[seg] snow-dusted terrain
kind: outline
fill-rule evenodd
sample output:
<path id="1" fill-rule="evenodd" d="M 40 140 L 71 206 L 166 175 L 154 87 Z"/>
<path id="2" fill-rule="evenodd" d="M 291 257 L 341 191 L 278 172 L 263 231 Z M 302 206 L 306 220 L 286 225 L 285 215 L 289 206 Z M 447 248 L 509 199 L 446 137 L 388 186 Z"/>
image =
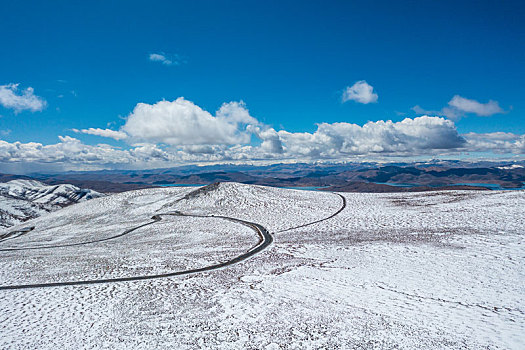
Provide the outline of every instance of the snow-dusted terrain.
<path id="1" fill-rule="evenodd" d="M 39 216 L 45 213 L 57 210 L 65 206 L 101 196 L 103 195 L 93 190 L 79 188 L 70 184 L 52 185 L 47 185 L 35 180 L 27 180 L 19 179 L 10 181 L 6 183 L 0 183 L 0 229 L 4 227 L 9 227 Z"/>
<path id="2" fill-rule="evenodd" d="M 525 347 L 525 264 L 524 259 L 525 191 L 401 193 L 391 194 L 347 193 L 345 209 L 333 217 L 344 205 L 342 197 L 334 193 L 291 190 L 227 183 L 199 189 L 170 187 L 127 192 L 79 203 L 10 228 L 20 235 L 0 242 L 0 348 L 26 349 L 78 348 L 269 349 L 385 349 L 398 348 L 429 349 L 521 349 Z M 97 284 L 85 282 L 115 278 L 149 276 L 204 267 L 233 259 L 256 245 L 260 238 L 250 227 L 217 216 L 226 216 L 260 224 L 274 234 L 274 243 L 249 259 L 220 269 L 182 276 Z M 15 286 L 84 280 L 82 285 L 19 289 Z M 152 221 L 153 215 L 177 212 L 210 217 L 162 216 L 162 221 Z"/>

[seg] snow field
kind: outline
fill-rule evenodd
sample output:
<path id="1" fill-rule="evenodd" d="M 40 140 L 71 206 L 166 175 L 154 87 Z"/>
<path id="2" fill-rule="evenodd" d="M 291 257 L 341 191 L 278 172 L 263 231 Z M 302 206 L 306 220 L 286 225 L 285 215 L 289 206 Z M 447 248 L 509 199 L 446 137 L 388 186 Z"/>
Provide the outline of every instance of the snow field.
<path id="1" fill-rule="evenodd" d="M 459 349 L 520 349 L 524 347 L 525 319 L 524 191 L 493 192 L 445 191 L 428 193 L 392 194 L 344 194 L 348 205 L 338 216 L 316 224 L 275 234 L 274 244 L 251 259 L 219 270 L 172 278 L 82 286 L 0 291 L 0 347 L 12 349 L 70 347 L 121 349 L 133 348 L 222 349 Z M 20 226 L 35 225 L 35 230 L 13 240 L 0 243 L 0 248 L 61 242 L 80 242 L 99 237 L 108 237 L 123 229 L 149 221 L 153 214 L 175 211 L 206 215 L 225 215 L 259 223 L 275 232 L 327 217 L 340 208 L 342 199 L 331 193 L 289 190 L 226 183 L 187 197 L 193 189 L 167 188 L 135 191 L 81 203 L 46 215 Z M 257 240 L 255 233 L 245 226 L 214 218 L 187 218 L 173 216 L 114 240 L 83 246 L 19 252 L 0 252 L 0 285 L 33 281 L 91 278 L 161 272 L 206 265 L 248 250 Z"/>

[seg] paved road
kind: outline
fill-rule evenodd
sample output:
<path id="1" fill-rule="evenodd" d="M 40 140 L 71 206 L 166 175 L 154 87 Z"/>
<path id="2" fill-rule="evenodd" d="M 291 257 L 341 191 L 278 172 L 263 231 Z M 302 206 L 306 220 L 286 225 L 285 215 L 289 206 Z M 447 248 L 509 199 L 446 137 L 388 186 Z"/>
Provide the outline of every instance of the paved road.
<path id="1" fill-rule="evenodd" d="M 254 230 L 259 235 L 259 243 L 246 252 L 230 260 L 221 263 L 199 268 L 162 274 L 138 276 L 113 278 L 92 280 L 68 281 L 63 282 L 41 283 L 17 285 L 0 286 L 0 290 L 13 290 L 37 288 L 67 286 L 88 285 L 116 282 L 136 281 L 186 275 L 219 269 L 245 260 L 263 250 L 273 242 L 273 236 L 266 228 L 259 224 L 226 216 L 213 215 L 209 216 L 203 215 L 184 214 L 180 212 L 173 212 L 171 213 L 159 214 L 152 217 L 152 221 L 127 230 L 118 235 L 99 240 L 87 242 L 71 244 L 39 247 L 30 247 L 24 249 L 43 249 L 81 245 L 105 241 L 121 237 L 138 229 L 155 223 L 162 220 L 162 216 L 166 216 L 170 215 L 175 216 L 198 217 L 200 218 L 209 217 L 240 223 Z M 344 196 L 337 194 L 342 200 L 342 206 L 338 211 L 328 217 L 305 224 L 275 232 L 279 233 L 295 229 L 304 227 L 328 220 L 339 214 L 346 206 L 346 200 Z M 15 250 L 22 250 L 25 248 L 16 248 L 12 249 L 0 249 L 0 251 Z"/>
<path id="2" fill-rule="evenodd" d="M 27 233 L 32 231 L 35 227 L 33 226 L 29 227 L 26 227 L 19 230 L 17 230 L 9 232 L 2 234 L 0 234 L 0 242 L 2 242 L 6 240 L 13 239 L 21 236 Z"/>
<path id="3" fill-rule="evenodd" d="M 346 207 L 346 198 L 342 195 L 337 193 L 333 193 L 336 195 L 340 197 L 342 201 L 342 205 L 341 205 L 340 209 L 331 215 L 325 218 L 318 220 L 305 224 L 277 231 L 274 233 L 280 233 L 296 229 L 301 228 L 315 224 L 328 220 L 334 217 L 344 210 Z"/>
<path id="4" fill-rule="evenodd" d="M 140 228 L 162 220 L 162 216 L 170 215 L 194 217 L 210 217 L 227 220 L 240 223 L 253 229 L 259 235 L 260 239 L 256 246 L 255 246 L 248 251 L 230 260 L 220 263 L 200 268 L 162 274 L 139 276 L 102 279 L 45 283 L 40 283 L 20 285 L 0 286 L 0 290 L 26 289 L 33 288 L 84 285 L 89 285 L 115 282 L 136 281 L 153 279 L 176 276 L 186 275 L 218 269 L 244 260 L 263 250 L 273 242 L 273 236 L 261 225 L 256 223 L 224 216 L 208 216 L 184 214 L 178 213 L 157 214 L 153 217 L 153 221 L 136 227 L 125 232 L 128 233 Z"/>
<path id="5" fill-rule="evenodd" d="M 0 248 L 0 252 L 5 251 L 14 251 L 27 250 L 44 249 L 48 249 L 66 247 L 78 246 L 102 242 L 118 238 L 126 235 L 138 229 L 152 224 L 160 220 L 160 218 L 156 219 L 157 215 L 153 217 L 154 221 L 147 223 L 141 225 L 127 230 L 117 235 L 101 239 L 83 242 L 63 244 L 56 245 L 36 246 L 28 247 L 6 248 Z M 32 226 L 29 230 L 23 231 L 14 231 L 14 233 L 21 232 L 27 233 L 34 229 Z M 15 236 L 11 238 L 16 238 Z M 18 237 L 22 235 L 18 235 Z"/>

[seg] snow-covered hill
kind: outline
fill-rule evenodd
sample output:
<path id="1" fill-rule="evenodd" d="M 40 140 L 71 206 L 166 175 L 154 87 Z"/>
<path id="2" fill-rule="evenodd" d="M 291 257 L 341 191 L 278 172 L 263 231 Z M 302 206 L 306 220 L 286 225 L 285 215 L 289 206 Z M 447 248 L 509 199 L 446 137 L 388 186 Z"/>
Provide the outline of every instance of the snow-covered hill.
<path id="1" fill-rule="evenodd" d="M 0 242 L 0 314 L 2 334 L 0 348 L 24 349 L 28 348 L 51 349 L 65 345 L 69 348 L 168 349 L 524 349 L 525 307 L 524 293 L 525 191 L 450 191 L 386 194 L 299 191 L 223 182 L 198 189 L 170 187 L 131 191 L 86 201 L 12 227 L 21 234 Z M 260 240 L 253 226 L 223 218 L 227 216 L 263 225 L 273 236 L 273 243 L 247 260 L 215 269 L 182 276 L 155 276 L 224 263 L 250 250 Z M 82 282 L 82 285 L 65 285 L 61 282 Z M 196 216 L 177 216 L 177 212 Z M 29 284 L 35 288 L 19 288 Z"/>
<path id="2" fill-rule="evenodd" d="M 48 185 L 35 180 L 29 180 L 19 179 L 10 181 L 6 183 L 0 183 L 0 229 L 3 227 L 9 227 L 39 216 L 45 213 L 53 211 L 72 204 L 103 196 L 103 194 L 97 192 L 89 189 L 81 189 L 70 184 Z"/>

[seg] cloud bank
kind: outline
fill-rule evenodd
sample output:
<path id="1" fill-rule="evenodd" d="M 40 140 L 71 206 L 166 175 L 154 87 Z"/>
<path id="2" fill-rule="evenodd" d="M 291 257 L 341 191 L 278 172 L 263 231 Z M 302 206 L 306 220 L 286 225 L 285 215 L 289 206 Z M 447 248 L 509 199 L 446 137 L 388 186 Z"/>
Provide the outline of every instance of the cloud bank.
<path id="1" fill-rule="evenodd" d="M 378 155 L 397 156 L 427 154 L 431 154 L 436 151 L 455 149 L 462 147 L 466 142 L 458 133 L 453 122 L 444 118 L 423 116 L 413 119 L 407 118 L 399 122 L 385 121 L 369 122 L 362 126 L 348 123 L 319 124 L 317 130 L 313 134 L 307 133 L 290 133 L 282 130 L 278 133 L 285 147 L 286 152 L 295 156 L 307 156 L 313 158 L 340 159 L 346 156 L 371 156 Z"/>
<path id="2" fill-rule="evenodd" d="M 95 135 L 123 141 L 128 144 L 118 147 L 105 144 L 89 145 L 76 138 L 68 136 L 59 136 L 59 143 L 47 145 L 33 142 L 28 143 L 0 141 L 0 170 L 10 165 L 33 166 L 40 164 L 59 166 L 65 169 L 129 168 L 166 167 L 191 163 L 251 162 L 310 161 L 367 161 L 426 156 L 430 158 L 479 152 L 501 154 L 525 155 L 525 135 L 509 133 L 459 134 L 453 121 L 442 117 L 424 116 L 397 121 L 381 120 L 360 125 L 344 122 L 319 124 L 314 132 L 292 132 L 285 130 L 277 130 L 257 120 L 242 101 L 224 103 L 214 114 L 181 97 L 173 101 L 160 101 L 154 104 L 138 103 L 119 130 L 103 129 L 99 128 L 73 129 L 75 133 Z"/>

